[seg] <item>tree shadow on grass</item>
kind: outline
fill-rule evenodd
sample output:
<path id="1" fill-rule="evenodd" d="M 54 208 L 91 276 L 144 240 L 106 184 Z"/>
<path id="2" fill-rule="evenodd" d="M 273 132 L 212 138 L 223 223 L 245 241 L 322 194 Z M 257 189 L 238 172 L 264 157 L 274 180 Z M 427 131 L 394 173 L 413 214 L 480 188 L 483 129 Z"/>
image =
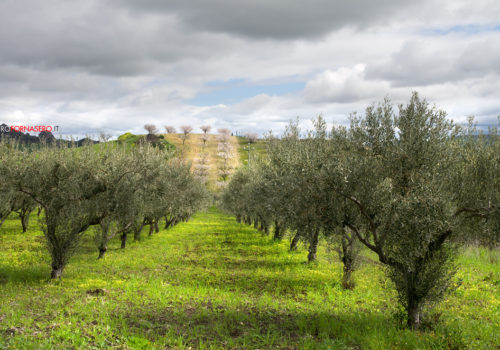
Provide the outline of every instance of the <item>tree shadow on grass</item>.
<path id="1" fill-rule="evenodd" d="M 254 347 L 265 348 L 283 348 L 294 349 L 305 340 L 314 343 L 319 343 L 335 341 L 339 348 L 359 348 L 358 340 L 373 337 L 379 337 L 388 327 L 395 327 L 393 320 L 381 314 L 354 312 L 348 315 L 329 312 L 285 311 L 258 308 L 250 306 L 241 306 L 236 309 L 221 305 L 214 306 L 209 300 L 196 305 L 181 304 L 159 309 L 153 305 L 135 306 L 116 310 L 113 316 L 121 320 L 121 324 L 126 327 L 126 331 L 154 340 L 167 334 L 174 334 L 183 338 L 183 342 L 188 346 L 197 347 L 199 343 L 229 346 L 237 348 L 241 346 L 250 344 Z"/>
<path id="2" fill-rule="evenodd" d="M 206 269 L 202 267 L 198 269 L 184 269 L 178 266 L 174 267 L 165 266 L 162 271 L 155 270 L 155 277 L 165 281 L 174 286 L 179 286 L 193 288 L 201 287 L 229 292 L 245 293 L 246 295 L 258 297 L 267 294 L 282 296 L 286 296 L 294 300 L 304 300 L 310 292 L 320 292 L 325 289 L 340 288 L 340 281 L 332 276 L 307 275 L 299 272 L 286 274 L 277 274 L 272 271 L 269 273 L 255 273 L 253 269 L 221 270 L 216 268 Z"/>
<path id="3" fill-rule="evenodd" d="M 50 276 L 50 269 L 46 266 L 34 266 L 24 267 L 4 266 L 0 266 L 0 287 L 4 284 L 11 283 L 18 284 L 16 283 L 25 284 L 35 284 L 48 281 Z"/>

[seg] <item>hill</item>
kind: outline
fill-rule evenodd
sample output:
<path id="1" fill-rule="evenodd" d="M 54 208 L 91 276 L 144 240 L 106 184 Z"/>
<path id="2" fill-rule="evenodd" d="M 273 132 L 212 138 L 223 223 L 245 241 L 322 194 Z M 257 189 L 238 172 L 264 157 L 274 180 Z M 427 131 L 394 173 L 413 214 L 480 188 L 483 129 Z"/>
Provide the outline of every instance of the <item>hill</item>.
<path id="1" fill-rule="evenodd" d="M 209 134 L 205 147 L 203 141 L 202 134 L 190 134 L 183 145 L 181 134 L 163 134 L 164 138 L 175 146 L 178 152 L 182 153 L 183 157 L 192 163 L 193 170 L 204 151 L 208 154 L 207 160 L 209 167 L 209 172 L 208 181 L 209 187 L 215 189 L 219 177 L 218 174 L 218 169 L 220 161 L 218 146 L 219 143 L 218 136 L 213 134 Z M 242 163 L 240 160 L 240 146 L 236 137 L 230 135 L 230 143 L 232 146 L 233 152 L 233 156 L 230 160 L 231 167 L 235 169 L 239 167 Z"/>

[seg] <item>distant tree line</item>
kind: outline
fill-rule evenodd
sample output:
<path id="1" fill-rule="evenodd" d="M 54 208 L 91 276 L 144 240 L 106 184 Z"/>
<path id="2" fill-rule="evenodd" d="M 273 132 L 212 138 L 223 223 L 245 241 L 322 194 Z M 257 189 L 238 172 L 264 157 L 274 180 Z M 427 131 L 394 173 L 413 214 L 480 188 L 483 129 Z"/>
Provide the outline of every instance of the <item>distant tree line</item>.
<path id="1" fill-rule="evenodd" d="M 222 195 L 222 204 L 225 209 L 235 214 L 238 221 L 253 225 L 266 233 L 273 227 L 274 239 L 281 240 L 286 232 L 290 233 L 292 251 L 301 240 L 308 245 L 308 261 L 315 261 L 319 241 L 323 236 L 338 253 L 344 267 L 342 284 L 346 289 L 354 286 L 352 275 L 360 245 L 375 253 L 397 291 L 401 304 L 406 310 L 408 327 L 419 328 L 423 308 L 430 302 L 439 300 L 448 288 L 455 269 L 453 258 L 456 252 L 457 243 L 478 243 L 494 248 L 500 245 L 500 136 L 497 128 L 490 128 L 488 135 L 478 133 L 471 118 L 469 127 L 462 127 L 447 119 L 445 112 L 429 106 L 427 102 L 414 93 L 407 105 L 398 106 L 397 111 L 388 99 L 367 108 L 364 116 L 351 115 L 349 128 L 337 126 L 328 131 L 324 119 L 320 117 L 314 122 L 314 128 L 303 138 L 297 122 L 291 123 L 282 138 L 268 138 L 268 158 L 236 172 Z"/>
<path id="2" fill-rule="evenodd" d="M 39 146 L 40 144 L 53 143 L 59 146 L 66 146 L 70 145 L 79 147 L 86 143 L 98 143 L 98 141 L 93 140 L 88 137 L 83 138 L 78 140 L 68 140 L 58 139 L 49 131 L 42 131 L 37 135 L 30 135 L 27 131 L 26 133 L 20 132 L 14 130 L 10 130 L 6 124 L 0 124 L 0 140 L 9 140 L 14 141 L 27 147 Z"/>

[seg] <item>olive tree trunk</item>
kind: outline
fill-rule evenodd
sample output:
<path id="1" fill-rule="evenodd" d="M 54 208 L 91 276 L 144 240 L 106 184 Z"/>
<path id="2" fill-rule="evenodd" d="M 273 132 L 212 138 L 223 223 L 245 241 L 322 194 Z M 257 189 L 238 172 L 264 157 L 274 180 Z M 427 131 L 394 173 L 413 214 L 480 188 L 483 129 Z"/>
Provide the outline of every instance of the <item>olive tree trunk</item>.
<path id="1" fill-rule="evenodd" d="M 20 218 L 22 226 L 23 233 L 27 232 L 27 231 L 29 224 L 29 220 L 32 209 L 21 209 L 19 213 Z"/>
<path id="2" fill-rule="evenodd" d="M 293 238 L 290 245 L 290 251 L 294 251 L 297 250 L 297 246 L 300 239 L 300 234 L 298 230 L 297 232 Z"/>
<path id="3" fill-rule="evenodd" d="M 125 249 L 126 247 L 127 238 L 127 234 L 128 233 L 124 232 L 120 235 L 121 241 L 121 249 Z"/>
<path id="4" fill-rule="evenodd" d="M 0 220 L 0 227 L 1 227 L 7 218 L 10 213 L 6 215 Z"/>
<path id="5" fill-rule="evenodd" d="M 282 240 L 284 231 L 281 227 L 277 220 L 276 222 L 275 220 L 274 227 L 274 232 L 273 239 L 278 241 Z"/>
<path id="6" fill-rule="evenodd" d="M 355 284 L 354 280 L 352 278 L 352 274 L 356 267 L 355 265 L 357 260 L 359 251 L 355 235 L 351 232 L 347 232 L 345 227 L 342 233 L 342 237 L 339 252 L 340 258 L 343 264 L 343 268 L 342 287 L 345 289 L 350 289 L 354 288 Z"/>
<path id="7" fill-rule="evenodd" d="M 142 222 L 138 225 L 135 224 L 133 227 L 134 233 L 134 240 L 136 241 L 140 241 L 141 239 L 141 233 L 144 226 L 144 222 Z"/>
<path id="8" fill-rule="evenodd" d="M 64 268 L 64 265 L 58 264 L 53 262 L 52 264 L 51 279 L 58 279 L 62 277 L 62 273 Z"/>
<path id="9" fill-rule="evenodd" d="M 420 325 L 421 307 L 419 303 L 413 302 L 415 301 L 408 300 L 407 315 L 407 326 L 411 329 L 415 330 L 419 329 Z"/>
<path id="10" fill-rule="evenodd" d="M 104 257 L 107 250 L 107 246 L 105 245 L 101 245 L 99 248 L 99 252 L 98 259 L 102 259 Z"/>
<path id="11" fill-rule="evenodd" d="M 316 261 L 317 249 L 318 244 L 319 240 L 319 230 L 316 230 L 313 235 L 311 239 L 308 251 L 309 251 L 308 256 L 308 262 L 311 262 Z"/>

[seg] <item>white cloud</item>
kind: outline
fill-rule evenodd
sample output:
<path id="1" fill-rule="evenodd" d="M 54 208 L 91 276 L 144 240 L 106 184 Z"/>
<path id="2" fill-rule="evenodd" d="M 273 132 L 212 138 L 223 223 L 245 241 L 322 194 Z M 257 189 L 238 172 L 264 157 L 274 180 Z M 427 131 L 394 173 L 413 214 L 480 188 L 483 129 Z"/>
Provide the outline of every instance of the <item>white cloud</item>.
<path id="1" fill-rule="evenodd" d="M 380 98 L 384 91 L 388 91 L 389 86 L 386 82 L 376 81 L 368 81 L 365 77 L 365 64 L 358 64 L 352 67 L 343 67 L 334 71 L 327 70 L 318 75 L 307 83 L 304 92 L 304 97 L 306 102 L 319 103 L 343 103 L 357 101 L 361 101 L 369 99 Z"/>

